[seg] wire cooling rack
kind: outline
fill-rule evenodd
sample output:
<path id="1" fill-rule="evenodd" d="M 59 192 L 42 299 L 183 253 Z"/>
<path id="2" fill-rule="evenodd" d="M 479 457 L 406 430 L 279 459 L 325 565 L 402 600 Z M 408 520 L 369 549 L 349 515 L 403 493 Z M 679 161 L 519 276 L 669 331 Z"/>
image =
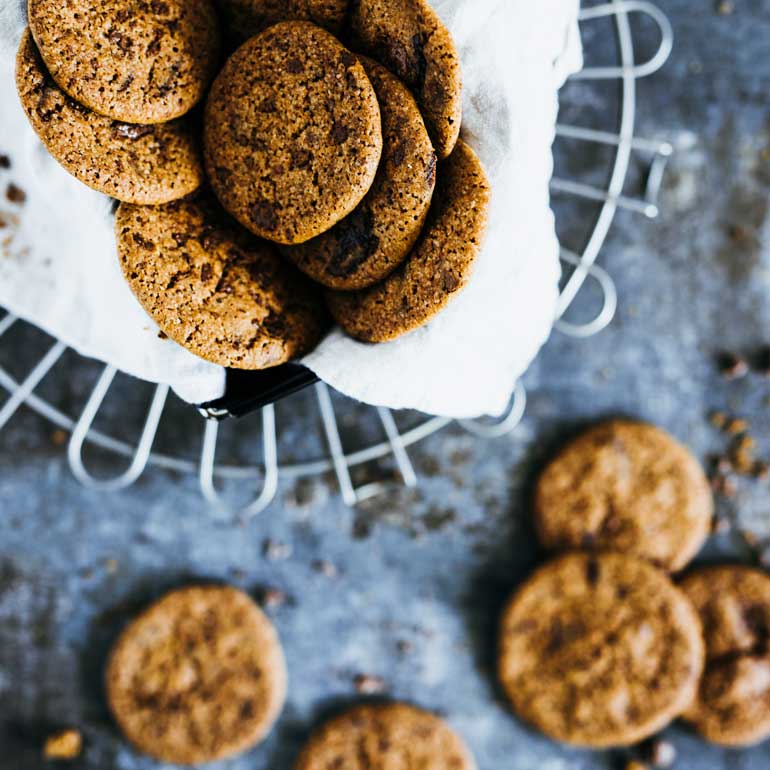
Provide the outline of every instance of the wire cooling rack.
<path id="1" fill-rule="evenodd" d="M 202 495 L 216 507 L 232 511 L 217 486 L 229 480 L 257 484 L 257 492 L 249 504 L 236 507 L 241 516 L 254 516 L 266 508 L 276 495 L 280 478 L 288 479 L 334 472 L 344 501 L 351 506 L 385 491 L 395 482 L 412 488 L 419 482 L 407 448 L 448 425 L 451 419 L 423 416 L 407 429 L 399 429 L 395 415 L 389 409 L 375 408 L 383 439 L 346 454 L 331 393 L 324 383 L 315 384 L 314 398 L 327 448 L 315 461 L 294 462 L 280 458 L 275 405 L 265 406 L 261 411 L 261 464 L 219 464 L 216 460 L 220 426 L 214 419 L 203 422 L 202 448 L 197 461 L 170 453 L 152 452 L 170 389 L 162 384 L 154 389 L 139 440 L 135 444 L 117 437 L 112 431 L 93 427 L 118 373 L 111 365 L 104 366 L 81 412 L 71 417 L 55 399 L 36 394 L 37 389 L 68 349 L 64 343 L 56 340 L 23 378 L 17 379 L 0 366 L 0 387 L 10 395 L 0 409 L 0 432 L 24 404 L 70 435 L 66 454 L 74 476 L 87 487 L 103 491 L 116 491 L 131 486 L 149 465 L 186 474 L 197 474 Z M 618 126 L 611 131 L 559 123 L 556 140 L 592 143 L 612 150 L 607 186 L 554 176 L 550 187 L 555 197 L 566 196 L 595 205 L 598 211 L 583 250 L 562 249 L 562 259 L 570 273 L 562 288 L 555 325 L 559 331 L 576 338 L 588 338 L 605 328 L 614 317 L 618 299 L 611 276 L 595 263 L 618 209 L 626 209 L 654 219 L 658 214 L 657 200 L 667 160 L 673 152 L 671 144 L 635 137 L 636 81 L 657 71 L 668 58 L 674 41 L 669 20 L 656 6 L 644 0 L 615 0 L 581 10 L 580 25 L 612 23 L 616 38 L 617 61 L 611 66 L 588 66 L 571 80 L 617 82 L 620 87 L 620 113 Z M 525 411 L 526 392 L 520 383 L 503 418 L 493 423 L 482 420 L 464 420 L 459 423 L 469 433 L 489 439 L 509 434 L 519 423 Z M 586 323 L 572 323 L 563 318 L 589 279 L 595 282 L 602 296 L 599 312 Z M 633 20 L 644 16 L 658 27 L 660 41 L 654 56 L 640 63 L 636 59 L 632 30 Z M 400 481 L 377 481 L 356 487 L 350 471 L 359 465 L 384 458 L 393 458 Z M 95 476 L 86 466 L 83 449 L 88 444 L 128 463 L 126 469 L 111 477 Z M 623 191 L 634 152 L 648 161 L 646 189 L 640 197 L 628 197 Z M 0 340 L 13 327 L 23 323 L 11 314 L 0 319 Z M 344 402 L 353 411 L 352 402 Z"/>

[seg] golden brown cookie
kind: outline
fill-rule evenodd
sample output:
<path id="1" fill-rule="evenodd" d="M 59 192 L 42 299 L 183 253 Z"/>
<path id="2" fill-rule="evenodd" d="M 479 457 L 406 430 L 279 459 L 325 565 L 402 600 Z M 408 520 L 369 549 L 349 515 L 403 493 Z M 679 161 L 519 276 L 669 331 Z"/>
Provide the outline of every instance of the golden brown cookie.
<path id="1" fill-rule="evenodd" d="M 758 570 L 740 566 L 719 566 L 699 569 L 684 578 L 680 587 L 691 600 L 701 618 L 706 644 L 706 662 L 697 697 L 683 716 L 709 741 L 726 746 L 738 746 L 756 743 L 770 736 L 770 577 Z"/>
<path id="2" fill-rule="evenodd" d="M 700 625 L 696 612 L 684 594 L 657 568 L 632 556 L 612 553 L 594 554 L 577 553 L 559 557 L 539 569 L 519 588 L 503 613 L 500 632 L 499 677 L 517 715 L 558 741 L 596 748 L 634 744 L 661 729 L 689 706 L 696 693 L 704 656 Z"/>
<path id="3" fill-rule="evenodd" d="M 391 70 L 412 90 L 422 110 L 429 131 L 439 157 L 443 159 L 451 154 L 459 136 L 462 119 L 462 83 L 460 59 L 451 35 L 426 0 L 353 0 L 350 22 L 354 50 L 360 50 Z"/>
<path id="4" fill-rule="evenodd" d="M 699 463 L 686 448 L 664 431 L 649 424 L 624 420 L 613 420 L 595 426 L 565 446 L 542 472 L 536 486 L 534 504 L 537 531 L 542 544 L 549 549 L 597 548 L 633 553 L 670 570 L 680 570 L 694 557 L 709 534 L 713 512 L 713 500 L 708 481 Z"/>
<path id="5" fill-rule="evenodd" d="M 284 21 L 295 20 L 312 22 L 338 36 L 344 23 L 349 0 L 217 0 L 229 41 L 239 44 L 274 24 Z"/>
<path id="6" fill-rule="evenodd" d="M 201 99 L 218 63 L 219 37 L 216 13 L 210 0 L 66 0 L 29 0 L 29 20 L 32 33 L 50 73 L 61 89 L 78 102 L 99 113 L 124 122 L 146 124 L 165 122 L 184 115 Z"/>
<path id="7" fill-rule="evenodd" d="M 120 206 L 115 219 L 120 264 L 129 285 L 141 304 L 166 335 L 200 357 L 222 366 L 239 369 L 263 369 L 276 366 L 313 349 L 327 326 L 326 316 L 318 290 L 309 280 L 277 255 L 273 246 L 252 236 L 226 217 L 212 197 L 201 196 L 195 200 L 185 200 L 159 207 Z"/>
<path id="8" fill-rule="evenodd" d="M 354 211 L 330 230 L 301 245 L 284 247 L 280 250 L 311 278 L 328 287 L 340 290 L 352 290 L 364 288 L 381 280 L 395 269 L 410 252 L 422 230 L 433 193 L 436 177 L 436 156 L 418 108 L 407 88 L 382 66 L 360 57 L 379 100 L 382 118 L 383 152 L 377 175 L 368 194 Z"/>
<path id="9" fill-rule="evenodd" d="M 464 142 L 460 141 L 451 157 L 439 165 L 437 186 L 423 232 L 412 252 L 400 266 L 381 282 L 369 288 L 354 292 L 327 291 L 327 304 L 334 318 L 345 332 L 364 342 L 384 342 L 396 339 L 426 323 L 437 314 L 467 285 L 485 234 L 490 193 L 488 181 L 478 158 Z"/>
<path id="10" fill-rule="evenodd" d="M 376 768 L 412 768 L 422 770 L 474 770 L 475 764 L 471 755 L 459 737 L 440 719 L 432 714 L 405 704 L 392 703 L 359 706 L 329 721 L 312 735 L 295 766 L 295 770 L 372 770 Z"/>
<path id="11" fill-rule="evenodd" d="M 106 671 L 106 693 L 109 706 L 124 736 L 140 751 L 166 763 L 198 764 L 232 756 L 250 748 L 267 734 L 282 709 L 286 688 L 286 670 L 280 642 L 272 624 L 246 594 L 228 586 L 193 586 L 171 592 L 140 615 L 125 629 L 111 652 Z"/>
<path id="12" fill-rule="evenodd" d="M 71 174 L 90 187 L 120 200 L 144 204 L 160 204 L 187 195 L 199 187 L 203 180 L 203 165 L 195 133 L 187 120 L 180 120 L 157 126 L 141 126 L 117 122 L 88 110 L 65 95 L 50 77 L 37 51 L 31 35 L 27 30 L 21 41 L 16 63 L 16 83 L 21 103 L 32 126 L 53 157 Z"/>
<path id="13" fill-rule="evenodd" d="M 328 33 L 308 22 L 285 22 L 274 26 L 245 43 L 228 61 L 214 83 L 205 110 L 205 159 L 212 185 L 225 208 L 253 233 L 282 244 L 301 243 L 329 229 L 357 206 L 373 184 L 382 149 L 380 114 L 376 95 L 360 62 Z"/>

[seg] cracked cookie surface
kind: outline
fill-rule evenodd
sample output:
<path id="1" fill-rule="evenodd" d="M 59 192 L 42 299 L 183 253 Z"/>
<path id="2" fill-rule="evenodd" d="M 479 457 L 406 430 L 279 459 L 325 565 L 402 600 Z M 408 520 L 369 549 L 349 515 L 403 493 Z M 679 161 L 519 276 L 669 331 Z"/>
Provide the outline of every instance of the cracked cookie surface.
<path id="1" fill-rule="evenodd" d="M 219 28 L 215 9 L 209 0 L 69 0 L 29 0 L 30 27 L 43 59 L 54 80 L 73 99 L 99 113 L 123 122 L 143 124 L 161 123 L 184 115 L 201 99 L 218 63 L 219 47 Z"/>
<path id="2" fill-rule="evenodd" d="M 221 12 L 228 39 L 238 45 L 276 23 L 293 20 L 311 22 L 336 35 L 341 33 L 350 0 L 215 0 Z"/>
<path id="3" fill-rule="evenodd" d="M 204 154 L 211 185 L 225 208 L 248 229 L 260 236 L 282 244 L 302 243 L 334 226 L 359 204 L 373 183 L 382 151 L 381 115 L 374 90 L 359 60 L 322 29 L 306 22 L 283 22 L 250 39 L 232 55 L 214 83 L 205 109 Z"/>
<path id="4" fill-rule="evenodd" d="M 282 253 L 313 279 L 331 289 L 353 290 L 367 287 L 384 278 L 403 261 L 413 247 L 423 228 L 436 182 L 436 156 L 417 105 L 406 87 L 383 67 L 370 60 L 359 57 L 376 92 L 382 116 L 383 150 L 379 168 L 372 187 L 360 205 L 349 215 L 330 230 L 303 244 L 281 249 Z"/>
<path id="5" fill-rule="evenodd" d="M 280 642 L 272 624 L 246 594 L 228 586 L 190 586 L 169 593 L 129 624 L 113 647 L 107 666 L 105 678 L 108 704 L 123 733 L 139 750 L 162 761 L 178 764 L 199 764 L 231 756 L 252 747 L 268 733 L 283 705 L 286 688 L 286 670 Z"/>
<path id="6" fill-rule="evenodd" d="M 212 196 L 203 195 L 193 200 L 188 199 L 157 207 L 121 205 L 116 213 L 116 232 L 120 264 L 128 284 L 143 307 L 168 337 L 202 358 L 222 366 L 239 369 L 265 369 L 282 364 L 313 349 L 327 327 L 326 316 L 317 287 L 276 253 L 274 246 L 251 235 L 229 219 Z"/>
<path id="7" fill-rule="evenodd" d="M 388 703 L 356 707 L 328 721 L 311 736 L 295 766 L 295 770 L 328 770 L 333 767 L 348 770 L 368 770 L 372 768 L 417 768 L 421 770 L 474 770 L 475 766 L 473 759 L 462 741 L 445 722 L 429 712 L 401 703 Z"/>
<path id="8" fill-rule="evenodd" d="M 459 140 L 452 156 L 438 165 L 436 189 L 424 228 L 413 250 L 401 264 L 382 281 L 366 289 L 350 292 L 326 291 L 327 306 L 342 329 L 355 338 L 365 342 L 384 342 L 396 339 L 426 323 L 443 309 L 468 283 L 485 235 L 490 194 L 489 184 L 480 162 L 469 146 Z"/>
<path id="9" fill-rule="evenodd" d="M 459 137 L 462 119 L 462 79 L 460 59 L 451 35 L 426 0 L 353 0 L 350 18 L 350 26 L 353 48 L 372 57 L 399 77 L 413 92 L 421 109 L 438 155 L 443 159 L 450 155 Z"/>
<path id="10" fill-rule="evenodd" d="M 595 426 L 567 444 L 545 468 L 537 480 L 534 499 L 536 527 L 540 541 L 546 548 L 560 550 L 591 548 L 628 552 L 647 559 L 669 570 L 679 570 L 693 558 L 709 534 L 713 512 L 713 499 L 708 481 L 699 463 L 688 450 L 663 430 L 648 424 L 625 420 L 613 420 Z"/>
<path id="11" fill-rule="evenodd" d="M 537 570 L 514 594 L 501 619 L 498 668 L 500 681 L 517 714 L 553 739 L 582 746 L 599 748 L 634 744 L 660 730 L 689 706 L 696 694 L 704 656 L 699 618 L 691 603 L 664 573 L 647 562 L 627 555 L 610 553 L 592 554 L 575 553 L 555 559 Z"/>
<path id="12" fill-rule="evenodd" d="M 184 196 L 196 190 L 203 183 L 203 163 L 196 134 L 187 118 L 160 125 L 142 126 L 115 121 L 89 110 L 67 96 L 52 80 L 40 56 L 28 29 L 22 38 L 16 61 L 16 84 L 22 106 L 32 126 L 52 156 L 71 174 L 88 186 L 122 201 L 143 204 L 161 204 Z"/>
<path id="13" fill-rule="evenodd" d="M 693 603 L 701 618 L 706 646 L 706 662 L 697 697 L 683 716 L 709 741 L 726 746 L 750 745 L 770 737 L 770 577 L 761 571 L 746 567 L 731 565 L 702 568 L 684 577 L 681 587 Z"/>

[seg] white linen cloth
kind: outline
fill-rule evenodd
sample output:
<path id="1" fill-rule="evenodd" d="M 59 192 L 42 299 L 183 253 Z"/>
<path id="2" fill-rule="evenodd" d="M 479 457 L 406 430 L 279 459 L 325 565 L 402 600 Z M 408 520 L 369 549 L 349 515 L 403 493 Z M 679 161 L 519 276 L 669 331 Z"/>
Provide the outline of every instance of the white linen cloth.
<path id="1" fill-rule="evenodd" d="M 334 330 L 304 361 L 321 379 L 345 394 L 368 403 L 456 417 L 501 413 L 517 381 L 551 332 L 560 270 L 548 185 L 552 170 L 551 148 L 557 112 L 557 92 L 566 77 L 582 65 L 577 19 L 579 0 L 432 0 L 434 7 L 452 31 L 461 54 L 464 79 L 464 137 L 480 155 L 490 178 L 493 194 L 488 235 L 469 286 L 430 325 L 385 345 L 363 345 Z M 123 280 L 117 260 L 110 200 L 74 180 L 50 157 L 29 126 L 15 94 L 14 55 L 26 21 L 23 0 L 2 0 L 0 10 L 0 153 L 11 157 L 12 169 L 0 171 L 0 194 L 11 180 L 27 192 L 24 206 L 0 199 L 0 282 L 0 305 L 60 339 L 85 356 L 105 361 L 138 378 L 170 384 L 181 397 L 195 404 L 215 399 L 224 392 L 224 371 L 158 336 L 158 329 L 136 301 Z"/>

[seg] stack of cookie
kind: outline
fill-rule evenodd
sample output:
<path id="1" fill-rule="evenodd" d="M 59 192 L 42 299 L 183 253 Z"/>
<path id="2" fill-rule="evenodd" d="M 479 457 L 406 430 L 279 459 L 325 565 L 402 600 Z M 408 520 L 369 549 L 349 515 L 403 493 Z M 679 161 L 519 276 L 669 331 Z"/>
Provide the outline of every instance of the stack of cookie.
<path id="1" fill-rule="evenodd" d="M 113 647 L 106 670 L 106 691 L 110 709 L 125 735 L 137 749 L 161 761 L 179 764 L 200 764 L 233 756 L 257 744 L 269 733 L 283 706 L 287 684 L 286 666 L 278 635 L 269 620 L 247 595 L 226 585 L 190 586 L 167 594 L 127 626 Z M 431 713 L 400 702 L 359 705 L 326 722 L 310 739 L 297 762 L 296 770 L 368 770 L 375 767 L 411 767 L 427 770 L 475 770 L 473 759 L 461 740 L 445 723 Z"/>
<path id="2" fill-rule="evenodd" d="M 515 710 L 524 719 L 558 741 L 590 747 L 627 746 L 646 739 L 680 715 L 708 740 L 724 745 L 746 745 L 770 736 L 770 577 L 757 570 L 734 566 L 698 568 L 676 584 L 670 575 L 686 567 L 709 535 L 714 503 L 705 474 L 691 453 L 662 430 L 641 423 L 618 420 L 599 425 L 570 442 L 543 470 L 536 485 L 534 503 L 537 532 L 543 547 L 568 552 L 541 567 L 512 597 L 502 616 L 499 645 L 499 678 Z"/>
<path id="3" fill-rule="evenodd" d="M 460 140 L 462 91 L 459 57 L 450 35 L 425 0 L 215 0 L 169 0 L 110 0 L 106 2 L 29 0 L 29 29 L 20 43 L 16 84 L 28 119 L 52 155 L 80 181 L 120 201 L 116 216 L 118 252 L 124 276 L 143 307 L 167 336 L 206 360 L 231 368 L 263 370 L 310 352 L 327 329 L 329 314 L 352 336 L 366 342 L 390 341 L 428 322 L 467 284 L 485 232 L 490 190 L 484 171 L 471 149 Z M 221 49 L 231 52 L 222 66 Z"/>

